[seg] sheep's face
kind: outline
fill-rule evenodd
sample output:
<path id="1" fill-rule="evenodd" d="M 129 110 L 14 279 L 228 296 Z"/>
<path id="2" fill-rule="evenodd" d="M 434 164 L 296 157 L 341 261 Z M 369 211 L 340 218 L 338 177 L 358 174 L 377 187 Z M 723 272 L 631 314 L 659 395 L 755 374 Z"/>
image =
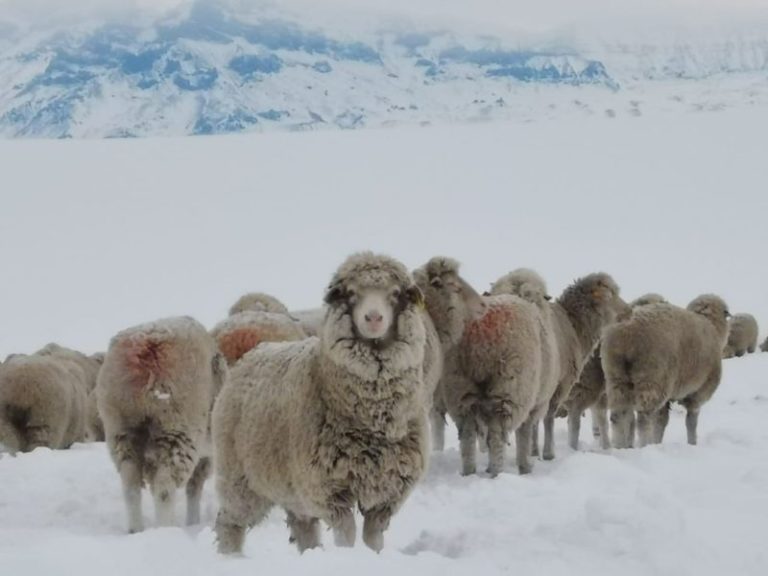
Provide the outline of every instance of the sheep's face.
<path id="1" fill-rule="evenodd" d="M 591 302 L 592 306 L 598 313 L 601 319 L 601 323 L 604 325 L 612 323 L 620 318 L 628 316 L 630 312 L 628 304 L 619 296 L 619 290 L 618 286 L 615 282 L 608 274 L 598 273 L 586 277 L 581 283 L 581 289 L 587 291 L 587 299 Z"/>
<path id="2" fill-rule="evenodd" d="M 410 304 L 420 304 L 423 300 L 420 290 L 414 285 L 404 287 L 392 282 L 378 282 L 367 284 L 352 281 L 330 287 L 326 297 L 326 303 L 332 306 L 345 306 L 351 317 L 356 334 L 364 340 L 373 341 L 383 341 L 389 339 L 394 332 L 398 315 Z"/>

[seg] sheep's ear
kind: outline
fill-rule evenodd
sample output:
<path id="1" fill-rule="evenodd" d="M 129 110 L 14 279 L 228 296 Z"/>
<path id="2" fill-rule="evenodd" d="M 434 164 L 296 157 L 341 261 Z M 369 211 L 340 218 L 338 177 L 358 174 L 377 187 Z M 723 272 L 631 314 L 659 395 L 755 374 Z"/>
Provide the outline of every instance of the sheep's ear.
<path id="1" fill-rule="evenodd" d="M 552 300 L 552 296 L 548 294 L 546 294 L 545 293 L 544 298 L 546 301 L 550 301 Z"/>
<path id="2" fill-rule="evenodd" d="M 424 307 L 425 305 L 424 297 L 422 291 L 415 284 L 407 288 L 405 292 L 406 297 L 409 302 L 419 307 Z"/>
<path id="3" fill-rule="evenodd" d="M 330 285 L 326 291 L 324 299 L 324 302 L 329 305 L 332 305 L 337 303 L 344 298 L 344 294 L 345 292 L 342 283 L 336 283 Z"/>
<path id="4" fill-rule="evenodd" d="M 491 292 L 489 291 L 484 291 L 482 294 L 482 296 L 487 297 L 491 296 Z"/>

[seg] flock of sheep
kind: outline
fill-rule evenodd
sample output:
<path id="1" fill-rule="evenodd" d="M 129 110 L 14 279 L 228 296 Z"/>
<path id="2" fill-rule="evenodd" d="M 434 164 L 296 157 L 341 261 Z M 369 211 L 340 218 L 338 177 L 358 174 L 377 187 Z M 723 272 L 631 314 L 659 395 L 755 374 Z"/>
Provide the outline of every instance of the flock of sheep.
<path id="1" fill-rule="evenodd" d="M 320 520 L 332 528 L 337 546 L 352 546 L 356 540 L 355 507 L 363 516 L 362 541 L 375 551 L 381 550 L 388 524 L 426 470 L 430 449 L 443 450 L 446 413 L 455 422 L 459 434 L 462 475 L 477 473 L 477 451 L 487 452 L 489 476 L 503 472 L 506 447 L 514 432 L 518 472 L 529 473 L 539 452 L 539 422 L 544 422 L 543 459 L 555 458 L 554 419 L 567 415 L 570 447 L 577 448 L 582 414 L 589 409 L 602 446 L 626 448 L 662 441 L 672 401 L 685 407 L 688 442 L 695 445 L 699 412 L 720 384 L 722 358 L 755 351 L 758 325 L 750 315 L 731 316 L 724 301 L 715 295 L 701 295 L 683 309 L 652 293 L 628 304 L 621 299 L 616 282 L 606 273 L 594 273 L 577 280 L 553 301 L 541 276 L 522 268 L 503 276 L 482 296 L 462 278 L 457 261 L 437 256 L 411 274 L 400 262 L 385 256 L 363 253 L 350 256 L 334 274 L 320 310 L 293 314 L 275 298 L 262 294 L 247 294 L 231 308 L 230 315 L 210 332 L 190 317 L 172 318 L 130 328 L 113 337 L 106 353 L 89 356 L 52 344 L 31 355 L 10 355 L 0 367 L 0 443 L 13 453 L 38 447 L 65 448 L 83 440 L 105 440 L 122 482 L 130 532 L 143 530 L 142 487 L 150 486 L 158 526 L 174 524 L 176 491 L 186 487 L 188 525 L 200 522 L 200 498 L 205 481 L 214 471 L 220 508 L 214 526 L 221 553 L 240 553 L 247 529 L 261 522 L 275 504 L 286 509 L 291 540 L 301 551 L 320 545 Z"/>

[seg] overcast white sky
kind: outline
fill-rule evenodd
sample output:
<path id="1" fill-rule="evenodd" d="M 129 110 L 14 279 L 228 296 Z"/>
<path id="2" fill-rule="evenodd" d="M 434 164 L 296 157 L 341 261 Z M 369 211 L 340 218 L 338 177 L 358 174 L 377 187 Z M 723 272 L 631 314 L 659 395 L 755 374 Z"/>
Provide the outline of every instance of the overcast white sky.
<path id="1" fill-rule="evenodd" d="M 397 16 L 438 25 L 450 22 L 478 25 L 490 30 L 504 28 L 537 31 L 562 29 L 645 28 L 680 26 L 685 27 L 751 24 L 758 20 L 768 22 L 768 0 L 225 0 L 231 4 L 271 4 L 298 12 L 310 12 L 324 20 L 348 20 L 356 16 L 376 15 Z M 139 12 L 157 13 L 190 4 L 193 0 L 0 0 L 0 19 L 49 22 L 53 20 L 76 21 L 86 15 L 93 17 L 134 15 Z"/>

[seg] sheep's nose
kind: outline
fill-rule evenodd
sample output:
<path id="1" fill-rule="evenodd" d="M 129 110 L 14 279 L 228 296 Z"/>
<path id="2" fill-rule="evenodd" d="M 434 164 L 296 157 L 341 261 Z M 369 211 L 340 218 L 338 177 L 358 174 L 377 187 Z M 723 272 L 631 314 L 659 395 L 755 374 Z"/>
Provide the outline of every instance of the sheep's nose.
<path id="1" fill-rule="evenodd" d="M 378 312 L 374 311 L 365 314 L 365 318 L 366 322 L 375 323 L 379 323 L 383 320 L 383 316 Z"/>

